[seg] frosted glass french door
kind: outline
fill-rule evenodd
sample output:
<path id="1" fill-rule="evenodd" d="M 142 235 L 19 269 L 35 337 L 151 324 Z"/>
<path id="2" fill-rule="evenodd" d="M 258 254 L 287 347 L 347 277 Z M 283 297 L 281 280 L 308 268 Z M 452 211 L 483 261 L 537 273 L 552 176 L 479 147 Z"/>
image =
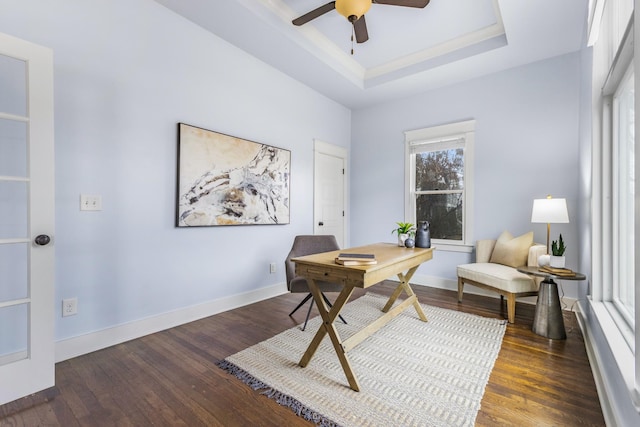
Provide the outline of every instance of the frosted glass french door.
<path id="1" fill-rule="evenodd" d="M 0 405 L 54 385 L 54 352 L 53 339 L 54 307 L 54 248 L 53 241 L 54 219 L 53 92 L 53 56 L 51 50 L 0 33 Z"/>

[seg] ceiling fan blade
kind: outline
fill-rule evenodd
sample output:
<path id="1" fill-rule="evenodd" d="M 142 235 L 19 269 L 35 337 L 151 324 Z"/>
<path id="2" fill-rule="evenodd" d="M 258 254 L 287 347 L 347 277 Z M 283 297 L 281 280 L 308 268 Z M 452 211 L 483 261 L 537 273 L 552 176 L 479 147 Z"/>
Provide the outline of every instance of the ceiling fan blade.
<path id="1" fill-rule="evenodd" d="M 302 25 L 320 16 L 335 9 L 335 1 L 332 1 L 309 12 L 293 20 L 292 23 L 297 26 Z"/>
<path id="2" fill-rule="evenodd" d="M 382 4 L 399 6 L 419 8 L 424 8 L 429 4 L 430 0 L 372 0 L 372 3 L 378 4 Z"/>
<path id="3" fill-rule="evenodd" d="M 367 41 L 369 37 L 368 38 L 368 33 L 364 14 L 358 19 L 353 22 L 353 26 L 357 43 L 363 43 Z"/>

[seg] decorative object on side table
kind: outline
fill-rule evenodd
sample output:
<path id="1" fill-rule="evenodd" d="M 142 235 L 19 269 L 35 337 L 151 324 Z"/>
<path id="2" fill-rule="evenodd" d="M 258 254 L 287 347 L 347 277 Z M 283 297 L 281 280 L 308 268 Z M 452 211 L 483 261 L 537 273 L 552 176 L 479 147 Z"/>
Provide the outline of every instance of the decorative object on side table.
<path id="1" fill-rule="evenodd" d="M 419 248 L 430 248 L 431 246 L 430 229 L 430 225 L 428 221 L 421 221 L 415 233 L 415 246 Z"/>
<path id="2" fill-rule="evenodd" d="M 552 242 L 552 256 L 551 254 L 549 265 L 554 268 L 565 268 L 565 258 L 564 254 L 566 249 L 562 236 L 562 234 L 559 235 L 559 240 Z"/>
<path id="3" fill-rule="evenodd" d="M 397 222 L 397 227 L 391 231 L 393 233 L 397 233 L 398 237 L 398 246 L 404 247 L 406 239 L 413 235 L 415 232 L 415 228 L 414 224 L 407 222 Z"/>

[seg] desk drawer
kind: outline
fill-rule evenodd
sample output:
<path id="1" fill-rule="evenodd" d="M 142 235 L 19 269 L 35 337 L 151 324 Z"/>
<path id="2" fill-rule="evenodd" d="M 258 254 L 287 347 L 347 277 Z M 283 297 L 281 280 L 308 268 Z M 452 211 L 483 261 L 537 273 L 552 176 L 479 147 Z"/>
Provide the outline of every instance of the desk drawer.
<path id="1" fill-rule="evenodd" d="M 357 286 L 358 283 L 362 283 L 362 272 L 356 271 L 351 271 L 339 268 L 334 269 L 328 268 L 321 268 L 305 265 L 296 265 L 296 274 L 308 278 L 329 282 L 345 284 L 348 283 L 352 283 Z"/>

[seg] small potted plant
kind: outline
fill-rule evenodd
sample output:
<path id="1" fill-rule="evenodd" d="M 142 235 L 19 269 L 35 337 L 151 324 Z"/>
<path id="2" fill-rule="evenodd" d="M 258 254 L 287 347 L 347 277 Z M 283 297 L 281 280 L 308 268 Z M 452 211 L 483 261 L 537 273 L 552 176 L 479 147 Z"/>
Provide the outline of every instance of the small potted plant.
<path id="1" fill-rule="evenodd" d="M 407 222 L 397 222 L 397 227 L 391 231 L 393 233 L 397 233 L 398 237 L 398 246 L 405 247 L 405 240 L 415 232 L 415 225 L 411 223 Z"/>
<path id="2" fill-rule="evenodd" d="M 550 266 L 557 268 L 565 268 L 565 258 L 564 254 L 566 249 L 561 233 L 558 240 L 552 241 L 552 255 L 550 258 Z"/>

